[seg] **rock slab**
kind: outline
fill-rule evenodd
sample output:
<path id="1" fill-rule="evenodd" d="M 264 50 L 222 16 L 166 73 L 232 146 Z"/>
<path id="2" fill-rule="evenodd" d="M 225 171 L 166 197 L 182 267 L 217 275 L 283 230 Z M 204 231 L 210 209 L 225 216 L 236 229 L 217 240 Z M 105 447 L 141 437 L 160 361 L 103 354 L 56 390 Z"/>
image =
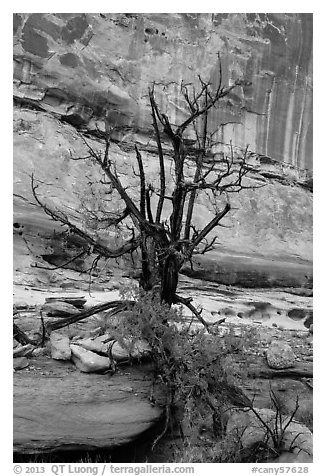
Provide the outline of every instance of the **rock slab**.
<path id="1" fill-rule="evenodd" d="M 155 425 L 160 419 L 162 412 L 159 407 L 151 405 L 148 398 L 151 387 L 151 381 L 148 369 L 129 368 L 127 372 L 116 374 L 112 376 L 82 373 L 75 370 L 72 364 L 48 359 L 38 360 L 39 370 L 32 369 L 27 373 L 15 372 L 13 385 L 14 403 L 14 439 L 14 453 L 44 453 L 62 450 L 94 450 L 102 448 L 111 448 L 131 442 Z"/>

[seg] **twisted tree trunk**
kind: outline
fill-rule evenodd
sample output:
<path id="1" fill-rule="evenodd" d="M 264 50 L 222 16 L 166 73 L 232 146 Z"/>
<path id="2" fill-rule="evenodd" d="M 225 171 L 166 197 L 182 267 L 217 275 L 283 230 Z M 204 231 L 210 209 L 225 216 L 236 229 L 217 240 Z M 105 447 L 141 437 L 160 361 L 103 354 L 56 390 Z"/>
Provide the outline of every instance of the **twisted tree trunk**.
<path id="1" fill-rule="evenodd" d="M 176 302 L 176 293 L 178 282 L 179 273 L 180 267 L 180 261 L 176 253 L 175 253 L 168 256 L 164 263 L 163 271 L 161 279 L 161 300 L 171 306 L 172 304 Z"/>
<path id="2" fill-rule="evenodd" d="M 141 245 L 141 264 L 142 270 L 140 280 L 140 286 L 144 291 L 148 291 L 153 290 L 159 288 L 160 282 L 160 267 L 157 259 L 156 246 L 155 240 L 151 237 L 144 234 L 143 239 Z"/>

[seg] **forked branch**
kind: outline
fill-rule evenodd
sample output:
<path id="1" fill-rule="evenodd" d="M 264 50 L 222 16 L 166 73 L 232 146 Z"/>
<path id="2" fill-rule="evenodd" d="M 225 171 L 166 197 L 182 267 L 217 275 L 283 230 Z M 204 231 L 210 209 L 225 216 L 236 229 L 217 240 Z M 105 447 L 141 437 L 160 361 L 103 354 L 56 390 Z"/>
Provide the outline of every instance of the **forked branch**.
<path id="1" fill-rule="evenodd" d="M 141 242 L 141 236 L 134 237 L 130 240 L 126 242 L 121 246 L 115 249 L 109 248 L 98 242 L 91 236 L 82 230 L 71 221 L 66 215 L 61 212 L 57 212 L 50 208 L 41 200 L 36 191 L 38 186 L 35 182 L 33 173 L 31 177 L 32 183 L 32 192 L 35 199 L 38 204 L 44 211 L 48 215 L 55 221 L 59 222 L 67 226 L 69 230 L 82 238 L 93 247 L 93 251 L 107 258 L 117 258 L 131 252 L 136 250 L 139 246 Z"/>

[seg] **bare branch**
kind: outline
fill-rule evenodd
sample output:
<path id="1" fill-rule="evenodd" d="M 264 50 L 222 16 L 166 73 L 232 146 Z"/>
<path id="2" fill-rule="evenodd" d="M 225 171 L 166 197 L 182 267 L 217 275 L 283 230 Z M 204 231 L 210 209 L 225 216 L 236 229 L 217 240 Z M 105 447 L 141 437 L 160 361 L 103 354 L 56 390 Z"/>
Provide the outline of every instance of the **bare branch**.
<path id="1" fill-rule="evenodd" d="M 80 253 L 64 263 L 60 265 L 55 267 L 51 267 L 41 266 L 36 263 L 36 264 L 30 266 L 33 267 L 40 269 L 51 270 L 56 270 L 64 267 L 70 264 L 80 258 L 84 255 L 89 253 L 90 252 L 90 248 L 86 249 L 88 250 L 84 250 Z"/>
<path id="2" fill-rule="evenodd" d="M 140 213 L 144 216 L 142 217 L 146 218 L 146 189 L 145 176 L 142 158 L 140 153 L 136 144 L 135 145 L 136 155 L 139 169 L 140 187 Z"/>
<path id="3" fill-rule="evenodd" d="M 222 218 L 228 213 L 231 208 L 229 202 L 227 202 L 223 210 L 214 217 L 205 227 L 195 238 L 193 241 L 191 246 L 189 247 L 188 254 L 191 254 L 193 251 L 202 241 L 208 234 L 208 233 L 214 229 Z"/>
<path id="4" fill-rule="evenodd" d="M 205 237 L 202 241 L 202 242 L 205 241 L 204 247 L 200 250 L 196 251 L 193 252 L 194 256 L 196 254 L 202 254 L 202 255 L 208 252 L 209 251 L 213 250 L 215 246 L 214 246 L 218 237 L 216 236 L 214 236 L 211 241 L 207 241 L 207 240 Z"/>
<path id="5" fill-rule="evenodd" d="M 83 231 L 75 225 L 64 215 L 51 209 L 45 204 L 41 201 L 36 192 L 38 185 L 35 185 L 34 181 L 34 177 L 32 173 L 32 189 L 33 195 L 36 201 L 41 207 L 47 215 L 51 217 L 54 221 L 58 221 L 67 226 L 72 232 L 76 234 L 82 238 L 88 243 L 93 246 L 93 250 L 99 254 L 104 257 L 111 258 L 115 258 L 119 257 L 136 249 L 140 245 L 141 241 L 141 237 L 139 236 L 128 241 L 120 247 L 113 250 L 99 243 L 87 233 Z"/>
<path id="6" fill-rule="evenodd" d="M 159 199 L 157 207 L 155 222 L 158 223 L 160 222 L 164 203 L 165 193 L 166 188 L 165 177 L 165 173 L 164 158 L 161 141 L 160 133 L 158 128 L 157 119 L 156 117 L 158 113 L 157 114 L 158 109 L 155 101 L 154 94 L 154 85 L 149 91 L 149 95 L 151 107 L 152 116 L 153 120 L 153 124 L 158 151 L 160 168 L 160 190 Z"/>
<path id="7" fill-rule="evenodd" d="M 209 325 L 202 316 L 201 313 L 201 311 L 198 311 L 191 303 L 192 299 L 190 298 L 184 298 L 176 294 L 175 297 L 175 303 L 180 303 L 186 306 L 196 317 L 204 326 L 208 331 L 209 329 Z"/>
<path id="8" fill-rule="evenodd" d="M 26 334 L 26 333 L 19 328 L 17 324 L 13 323 L 13 336 L 17 341 L 18 342 L 23 345 L 30 344 L 37 345 L 38 343 L 38 341 L 30 339 Z"/>
<path id="9" fill-rule="evenodd" d="M 97 256 L 96 256 L 92 262 L 91 267 L 89 271 L 89 280 L 88 293 L 91 297 L 91 290 L 92 276 L 93 270 L 95 270 L 99 260 L 100 260 L 101 256 L 99 255 Z"/>
<path id="10" fill-rule="evenodd" d="M 198 156 L 196 160 L 196 169 L 194 179 L 194 183 L 196 183 L 201 179 L 205 150 L 207 135 L 207 121 L 208 117 L 207 112 L 204 115 L 204 124 L 203 129 L 202 140 L 201 142 L 196 126 L 195 128 L 197 140 L 198 145 L 201 147 L 202 151 L 200 151 Z M 190 226 L 193 214 L 193 211 L 197 193 L 196 189 L 192 189 L 189 200 L 187 213 L 186 217 L 184 237 L 185 240 L 188 240 L 190 235 Z M 205 103 L 207 103 L 207 84 L 203 91 L 205 91 Z"/>
<path id="11" fill-rule="evenodd" d="M 147 216 L 150 223 L 154 223 L 153 218 L 152 212 L 151 209 L 151 202 L 150 200 L 151 196 L 150 194 L 152 190 L 151 186 L 146 189 L 146 202 Z"/>
<path id="12" fill-rule="evenodd" d="M 107 134 L 105 136 L 105 149 L 103 161 L 103 166 L 104 168 L 107 167 L 109 159 L 109 155 L 110 141 L 110 136 L 111 135 Z"/>
<path id="13" fill-rule="evenodd" d="M 105 311 L 111 309 L 117 310 L 118 307 L 121 310 L 125 310 L 134 305 L 134 301 L 127 301 L 129 300 L 121 301 L 112 301 L 101 304 L 96 305 L 86 310 L 84 310 L 79 313 L 60 320 L 60 321 L 51 322 L 47 324 L 46 328 L 48 332 L 59 329 L 80 321 L 97 313 Z"/>
<path id="14" fill-rule="evenodd" d="M 218 101 L 229 94 L 234 88 L 241 85 L 245 83 L 245 81 L 237 80 L 234 84 L 227 88 L 223 88 L 223 87 L 219 90 L 217 90 L 214 96 L 210 96 L 210 99 L 205 106 L 200 109 L 196 111 L 178 127 L 174 136 L 181 137 L 186 128 L 198 117 L 208 112 L 211 108 L 215 106 Z"/>

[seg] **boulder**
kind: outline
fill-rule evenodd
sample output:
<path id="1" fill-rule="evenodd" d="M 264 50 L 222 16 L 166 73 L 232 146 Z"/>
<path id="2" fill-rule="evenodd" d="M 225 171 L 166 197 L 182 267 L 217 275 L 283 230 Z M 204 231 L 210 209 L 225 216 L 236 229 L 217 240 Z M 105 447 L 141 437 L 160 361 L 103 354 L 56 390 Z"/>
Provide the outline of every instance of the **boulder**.
<path id="1" fill-rule="evenodd" d="M 264 441 L 273 446 L 271 436 L 267 434 L 267 429 L 252 411 L 248 410 L 235 409 L 230 411 L 230 416 L 227 423 L 226 433 L 232 435 L 241 437 L 241 442 L 244 448 L 248 448 L 259 442 Z M 282 429 L 286 428 L 282 440 L 284 451 L 293 453 L 297 455 L 302 452 L 311 457 L 313 453 L 313 436 L 310 430 L 304 425 L 295 421 L 288 424 L 290 417 L 284 415 L 282 418 Z M 274 432 L 281 432 L 280 422 L 276 417 L 276 412 L 271 409 L 261 409 L 255 408 L 260 417 L 268 426 Z"/>
<path id="2" fill-rule="evenodd" d="M 94 352 L 87 350 L 80 346 L 75 344 L 70 344 L 71 352 L 71 358 L 74 363 L 79 370 L 86 373 L 99 372 L 103 373 L 111 369 L 112 362 L 110 358 L 106 357 L 100 356 Z"/>
<path id="3" fill-rule="evenodd" d="M 72 315 L 76 314 L 80 312 L 75 306 L 69 303 L 65 302 L 57 301 L 52 301 L 54 302 L 49 302 L 43 305 L 42 310 L 44 312 L 48 315 L 46 316 L 55 317 L 68 317 Z"/>
<path id="4" fill-rule="evenodd" d="M 111 355 L 114 360 L 118 362 L 129 360 L 131 357 L 130 353 L 127 348 L 123 346 L 117 341 L 115 341 L 112 346 L 111 349 Z"/>
<path id="5" fill-rule="evenodd" d="M 126 341 L 124 345 L 116 341 L 112 344 L 111 350 L 111 354 L 112 358 L 118 362 L 123 361 L 130 359 L 140 359 L 146 357 L 151 353 L 151 349 L 147 342 L 140 340 L 136 340 L 131 346 L 130 342 Z"/>
<path id="6" fill-rule="evenodd" d="M 47 355 L 48 351 L 49 350 L 45 347 L 38 347 L 33 350 L 33 356 L 36 357 L 40 356 Z"/>
<path id="7" fill-rule="evenodd" d="M 23 369 L 29 366 L 29 360 L 25 357 L 17 357 L 13 359 L 13 366 L 14 370 L 18 370 Z"/>
<path id="8" fill-rule="evenodd" d="M 69 337 L 58 332 L 52 332 L 50 336 L 51 353 L 51 357 L 56 360 L 70 360 L 71 356 L 71 350 L 69 344 Z"/>
<path id="9" fill-rule="evenodd" d="M 76 341 L 75 343 L 80 346 L 87 350 L 97 353 L 101 354 L 105 354 L 108 355 L 108 344 L 103 342 L 103 340 L 99 338 L 87 338 L 89 339 L 84 339 Z"/>
<path id="10" fill-rule="evenodd" d="M 34 347 L 32 344 L 28 344 L 23 346 L 21 345 L 16 346 L 13 351 L 13 356 L 16 357 L 25 357 L 31 355 L 34 349 Z"/>
<path id="11" fill-rule="evenodd" d="M 295 362 L 295 355 L 290 345 L 283 341 L 279 341 L 273 340 L 270 345 L 266 352 L 267 362 L 270 368 L 277 369 L 286 369 L 294 366 Z"/>

